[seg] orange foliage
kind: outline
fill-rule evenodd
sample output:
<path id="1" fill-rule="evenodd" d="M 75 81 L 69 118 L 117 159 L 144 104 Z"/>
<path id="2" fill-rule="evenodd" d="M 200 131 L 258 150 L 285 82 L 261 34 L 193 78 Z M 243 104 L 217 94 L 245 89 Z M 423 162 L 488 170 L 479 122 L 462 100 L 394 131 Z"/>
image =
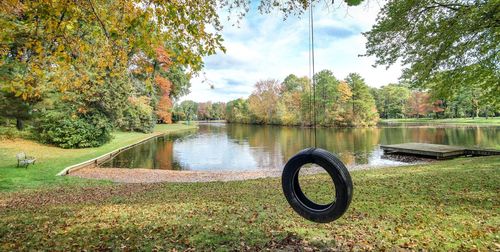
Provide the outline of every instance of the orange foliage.
<path id="1" fill-rule="evenodd" d="M 436 113 L 440 113 L 445 111 L 444 110 L 443 105 L 444 107 L 444 102 L 441 100 L 436 100 L 433 104 L 432 111 Z"/>
<path id="2" fill-rule="evenodd" d="M 172 62 L 169 55 L 165 49 L 161 46 L 160 46 L 156 48 L 156 52 L 157 60 L 160 65 L 164 71 L 167 71 L 171 65 L 172 63 Z"/>
<path id="3" fill-rule="evenodd" d="M 156 113 L 158 117 L 158 119 L 168 124 L 172 123 L 172 116 L 171 112 L 172 106 L 172 102 L 170 98 L 170 92 L 172 87 L 172 83 L 167 79 L 159 75 L 158 74 L 155 78 L 156 85 L 159 87 L 161 95 L 159 102 L 156 109 Z M 172 62 L 169 55 L 164 47 L 160 46 L 156 48 L 156 59 L 163 71 L 168 71 L 169 67 L 171 66 Z"/>
<path id="4" fill-rule="evenodd" d="M 172 123 L 172 116 L 171 114 L 172 102 L 170 98 L 170 92 L 172 84 L 169 80 L 165 78 L 158 75 L 155 78 L 156 85 L 160 88 L 161 96 L 159 100 L 159 102 L 157 106 L 156 113 L 159 119 L 168 124 Z"/>
<path id="5" fill-rule="evenodd" d="M 410 96 L 407 102 L 408 104 L 407 115 L 412 116 L 414 116 L 418 118 L 422 116 L 426 116 L 428 113 L 432 111 L 432 104 L 430 101 L 430 94 L 426 92 L 414 91 Z"/>

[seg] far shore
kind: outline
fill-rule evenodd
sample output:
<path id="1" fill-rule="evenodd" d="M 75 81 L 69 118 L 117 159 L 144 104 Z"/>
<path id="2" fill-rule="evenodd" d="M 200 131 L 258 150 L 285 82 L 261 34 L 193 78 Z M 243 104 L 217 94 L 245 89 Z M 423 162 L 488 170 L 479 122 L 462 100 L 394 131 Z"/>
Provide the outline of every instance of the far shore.
<path id="1" fill-rule="evenodd" d="M 385 119 L 381 118 L 378 123 L 378 125 L 397 124 L 401 123 L 430 124 L 472 124 L 470 125 L 476 124 L 483 125 L 500 126 L 500 117 L 478 117 L 476 118 L 448 118 L 444 119 L 426 118 L 409 118 L 389 119 Z M 225 120 L 195 120 L 190 123 L 230 123 Z M 298 125 L 284 125 L 268 124 L 271 126 L 296 127 L 305 127 Z M 345 127 L 331 127 L 334 128 L 347 128 Z M 262 125 L 260 124 L 254 124 L 257 125 Z"/>
<path id="2" fill-rule="evenodd" d="M 483 117 L 479 117 L 477 118 L 449 118 L 445 119 L 423 118 L 415 118 L 393 119 L 381 119 L 379 123 L 385 124 L 396 123 L 413 123 L 436 124 L 480 124 L 489 125 L 500 126 L 500 117 L 491 117 L 487 118 Z"/>

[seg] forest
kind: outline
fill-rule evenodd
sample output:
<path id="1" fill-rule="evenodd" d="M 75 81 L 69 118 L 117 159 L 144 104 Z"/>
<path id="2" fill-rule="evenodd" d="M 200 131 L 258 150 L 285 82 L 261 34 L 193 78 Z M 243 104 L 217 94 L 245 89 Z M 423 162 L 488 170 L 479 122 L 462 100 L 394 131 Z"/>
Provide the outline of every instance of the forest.
<path id="1" fill-rule="evenodd" d="M 377 88 L 368 86 L 361 75 L 352 72 L 345 78 L 340 80 L 336 78 L 330 70 L 323 70 L 315 74 L 316 86 L 316 121 L 318 125 L 326 127 L 363 127 L 376 125 L 379 119 L 412 118 L 442 118 L 491 117 L 500 116 L 500 109 L 498 103 L 481 98 L 486 94 L 483 90 L 473 87 L 461 87 L 460 91 L 446 97 L 436 90 L 415 88 L 406 83 L 391 83 Z M 296 126 L 311 126 L 313 122 L 312 102 L 313 98 L 312 81 L 307 77 L 298 77 L 291 73 L 281 82 L 277 80 L 264 80 L 257 82 L 251 95 L 247 99 L 242 98 L 226 102 L 196 102 L 187 100 L 175 105 L 173 111 L 173 120 L 225 120 L 231 123 L 266 124 Z"/>

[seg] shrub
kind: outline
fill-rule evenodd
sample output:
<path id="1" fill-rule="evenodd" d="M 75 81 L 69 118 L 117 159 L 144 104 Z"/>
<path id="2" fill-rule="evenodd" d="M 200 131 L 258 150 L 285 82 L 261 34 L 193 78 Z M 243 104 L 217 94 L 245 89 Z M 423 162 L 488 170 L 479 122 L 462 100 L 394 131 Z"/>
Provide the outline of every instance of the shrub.
<path id="1" fill-rule="evenodd" d="M 28 129 L 26 129 L 22 131 L 17 130 L 15 127 L 9 126 L 0 126 L 0 140 L 5 139 L 13 139 L 17 138 L 30 139 L 32 138 L 31 133 L 32 132 Z"/>
<path id="2" fill-rule="evenodd" d="M 129 97 L 129 106 L 124 110 L 122 118 L 117 123 L 119 128 L 125 131 L 134 131 L 146 133 L 152 132 L 154 128 L 156 121 L 152 108 L 149 104 L 149 98 L 142 96 L 138 98 Z"/>
<path id="3" fill-rule="evenodd" d="M 43 112 L 35 127 L 35 133 L 38 140 L 44 143 L 52 144 L 64 148 L 76 148 L 97 147 L 111 140 L 112 125 L 104 115 L 98 113 L 94 114 L 76 115 L 70 116 L 66 113 L 53 111 Z"/>

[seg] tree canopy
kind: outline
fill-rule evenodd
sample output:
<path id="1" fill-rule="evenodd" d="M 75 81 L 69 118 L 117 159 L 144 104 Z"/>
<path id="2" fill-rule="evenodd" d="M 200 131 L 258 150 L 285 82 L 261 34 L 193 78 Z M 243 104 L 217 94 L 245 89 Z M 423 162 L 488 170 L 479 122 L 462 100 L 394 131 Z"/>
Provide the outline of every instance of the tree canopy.
<path id="1" fill-rule="evenodd" d="M 402 77 L 414 85 L 423 88 L 441 89 L 446 93 L 451 95 L 463 85 L 475 85 L 487 91 L 484 98 L 498 101 L 500 94 L 500 1 L 482 0 L 390 0 L 382 9 L 373 28 L 364 35 L 368 38 L 366 55 L 377 57 L 376 65 L 385 65 L 389 66 L 400 62 L 406 67 Z"/>
<path id="2" fill-rule="evenodd" d="M 127 130 L 147 132 L 152 130 L 157 118 L 165 122 L 170 122 L 172 100 L 186 94 L 189 87 L 189 77 L 203 67 L 202 57 L 213 54 L 218 50 L 224 50 L 219 32 L 222 28 L 217 11 L 219 7 L 211 1 L 196 2 L 123 0 L 111 1 L 44 1 L 40 0 L 30 1 L 9 0 L 0 2 L 0 92 L 11 101 L 22 102 L 23 106 L 10 107 L 19 111 L 6 115 L 20 120 L 33 115 L 37 133 L 42 141 L 65 147 L 85 147 L 99 145 L 108 140 L 110 131 L 115 127 Z M 92 134 L 82 135 L 77 139 L 71 137 L 75 128 L 87 128 Z"/>

